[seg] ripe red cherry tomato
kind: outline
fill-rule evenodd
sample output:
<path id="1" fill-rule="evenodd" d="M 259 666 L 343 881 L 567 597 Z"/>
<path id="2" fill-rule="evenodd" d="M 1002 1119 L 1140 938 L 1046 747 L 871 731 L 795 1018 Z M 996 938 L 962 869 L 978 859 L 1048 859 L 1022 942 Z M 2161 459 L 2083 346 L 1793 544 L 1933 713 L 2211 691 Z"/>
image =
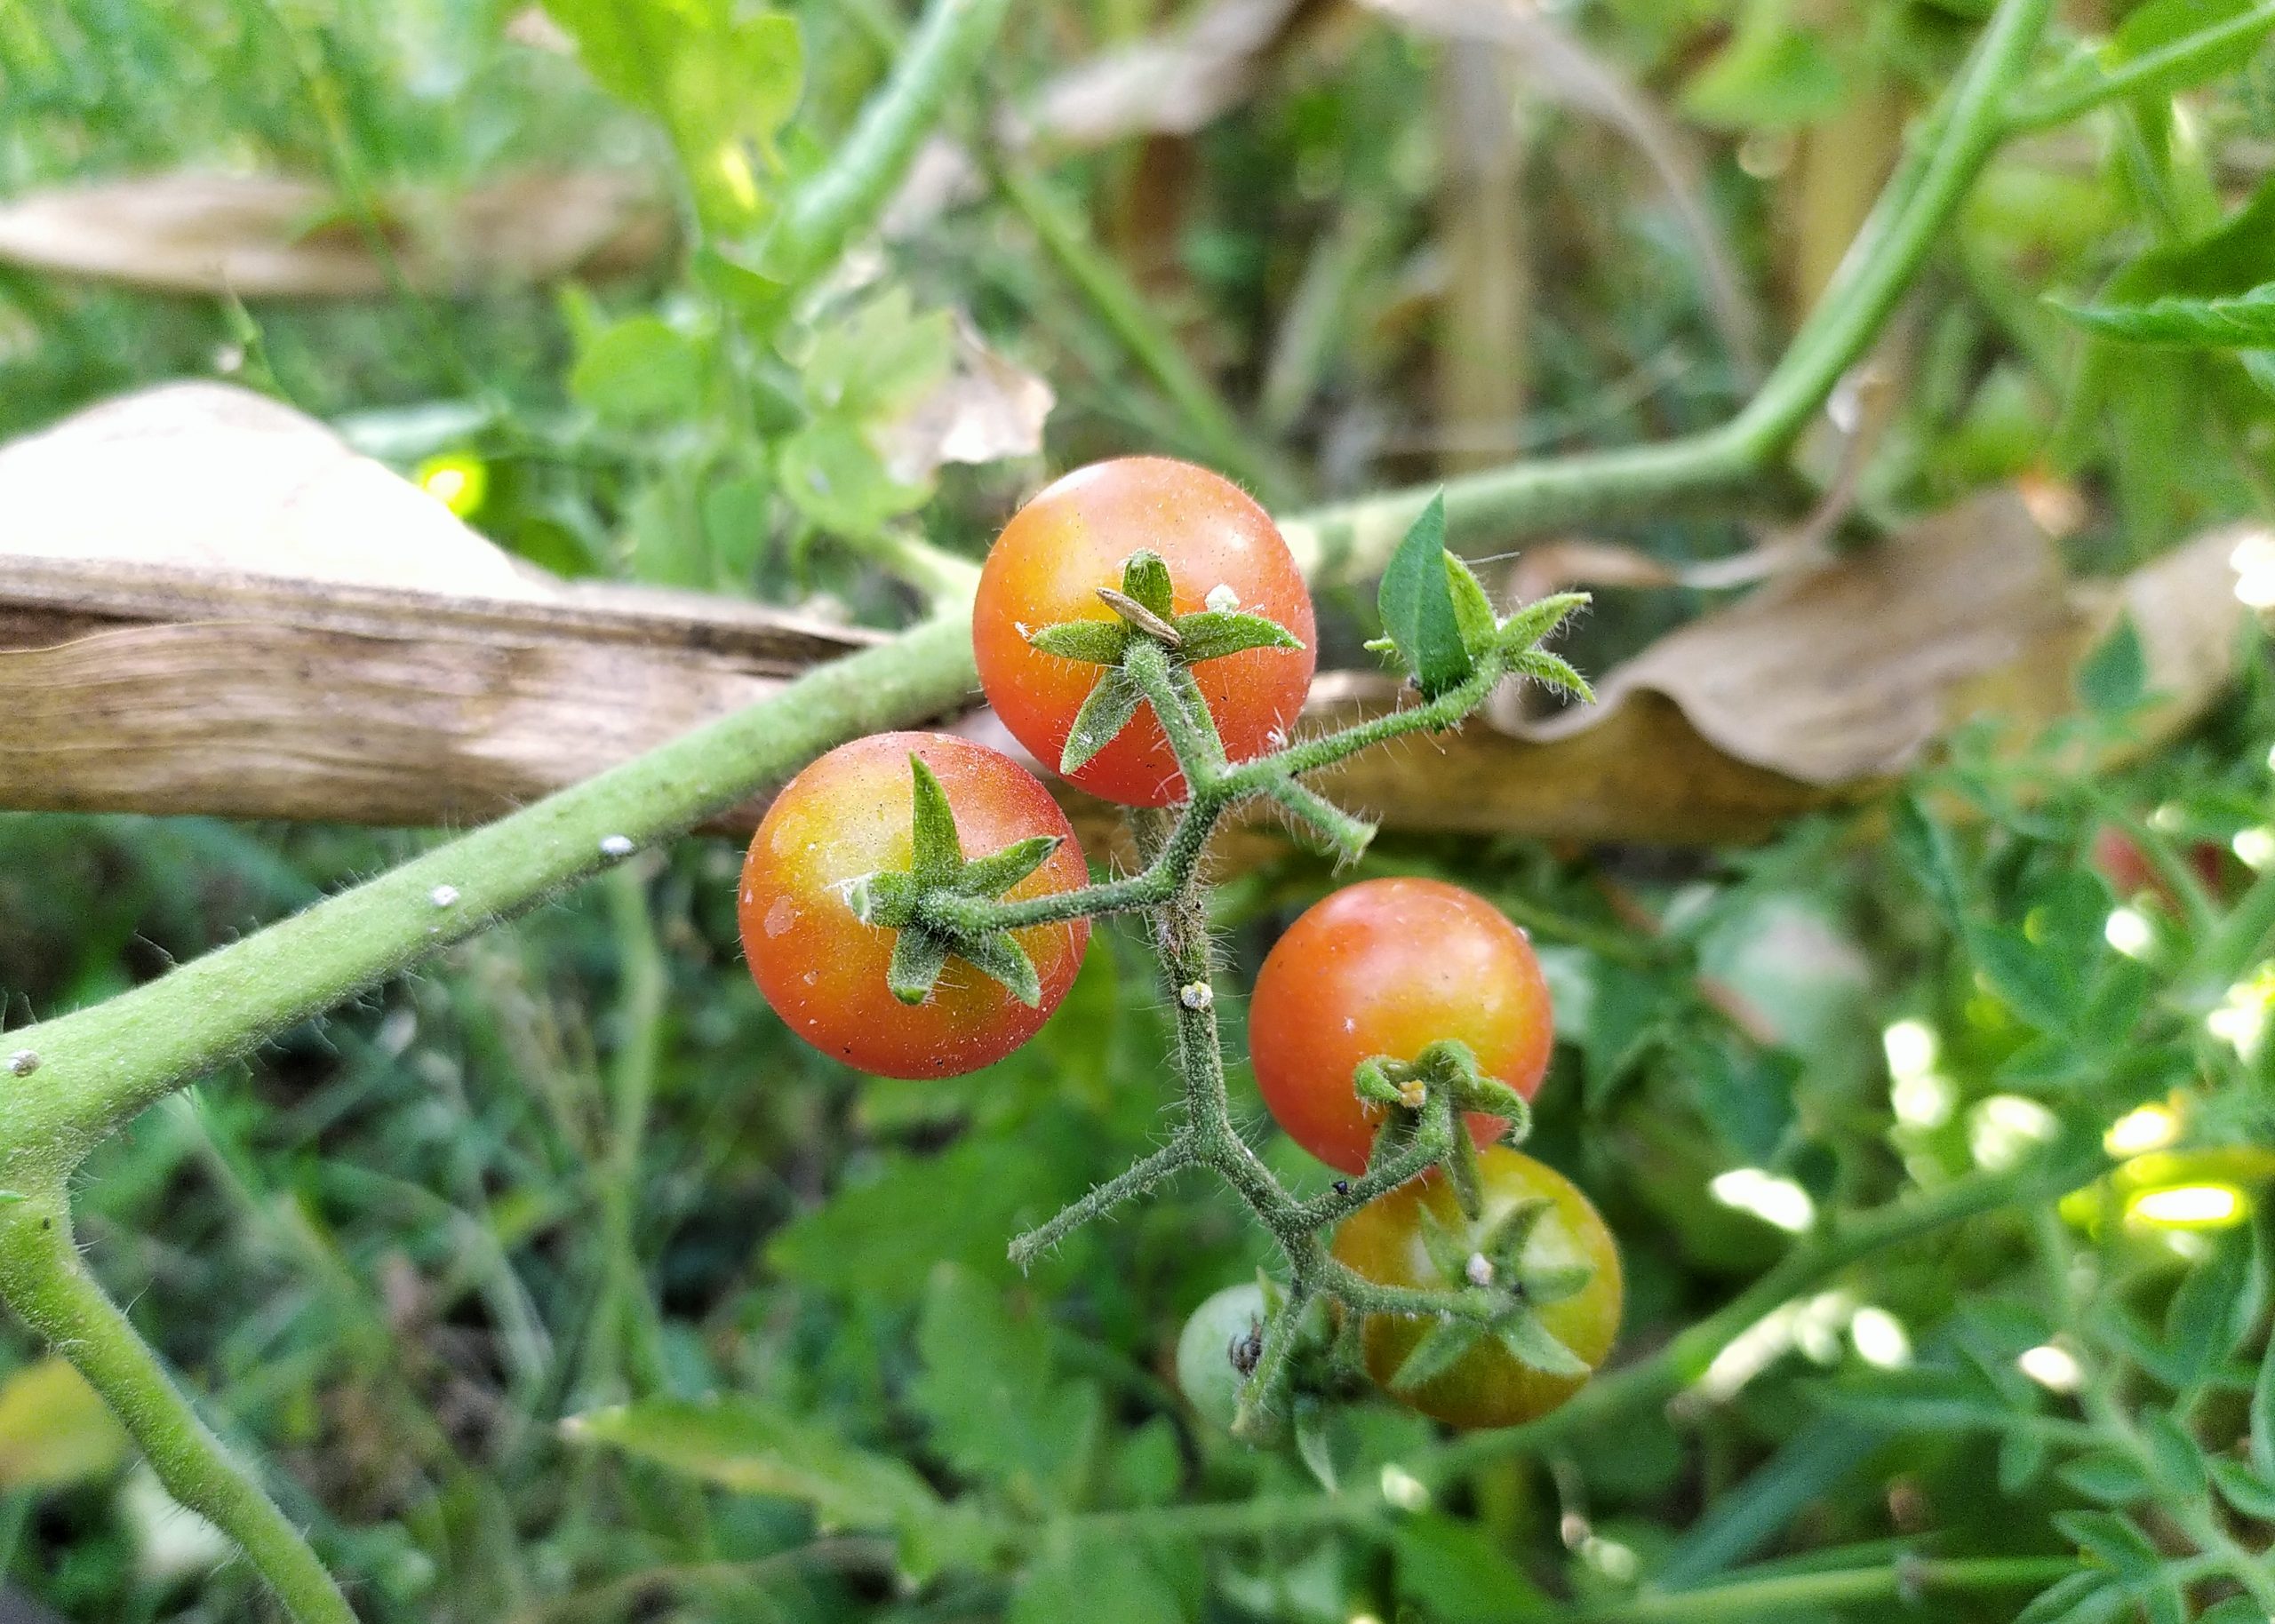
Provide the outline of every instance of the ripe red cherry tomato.
<path id="1" fill-rule="evenodd" d="M 896 933 L 857 919 L 843 896 L 846 883 L 874 872 L 909 870 L 912 858 L 913 754 L 922 758 L 943 785 L 966 857 L 977 859 L 1034 835 L 1058 835 L 1064 842 L 1042 866 L 1005 894 L 1011 900 L 1079 888 L 1088 881 L 1085 862 L 1064 813 L 1034 776 L 999 752 L 954 736 L 898 731 L 849 742 L 812 762 L 778 795 L 752 840 L 742 874 L 738 918 L 746 956 L 761 992 L 791 1028 L 815 1047 L 863 1071 L 904 1079 L 957 1075 L 993 1063 L 1026 1043 L 1063 999 L 1078 969 L 1090 932 L 1086 919 L 1034 927 L 1015 933 L 1037 969 L 1042 994 L 1040 1008 L 1029 1009 L 1000 983 L 952 956 L 928 999 L 914 1007 L 899 1002 L 886 985 Z"/>
<path id="2" fill-rule="evenodd" d="M 2103 826 L 2095 836 L 2090 860 L 2121 901 L 2129 901 L 2143 894 L 2151 896 L 2175 916 L 2183 912 L 2180 896 L 2130 834 L 2114 824 Z M 2221 901 L 2227 888 L 2226 850 L 2214 842 L 2199 841 L 2189 844 L 2181 856 L 2211 898 Z"/>
<path id="3" fill-rule="evenodd" d="M 1030 648 L 1027 634 L 1056 623 L 1116 618 L 1096 590 L 1122 586 L 1123 561 L 1141 549 L 1161 555 L 1171 574 L 1175 613 L 1197 613 L 1217 587 L 1228 588 L 1241 609 L 1274 619 L 1304 644 L 1300 649 L 1256 649 L 1193 666 L 1231 760 L 1250 760 L 1282 743 L 1307 694 L 1315 662 L 1315 627 L 1309 595 L 1291 553 L 1265 510 L 1231 482 L 1204 469 L 1169 458 L 1130 458 L 1098 463 L 1066 475 L 1027 503 L 1007 525 L 985 562 L 974 609 L 974 649 L 984 693 L 1012 734 L 1043 762 L 1056 767 L 1076 714 L 1103 669 Z M 1072 781 L 1094 794 L 1125 804 L 1159 807 L 1184 798 L 1184 784 L 1169 745 L 1149 708 L 1142 711 L 1114 741 L 1072 775 Z"/>
<path id="4" fill-rule="evenodd" d="M 1593 1370 L 1608 1354 L 1619 1329 L 1624 1285 L 1616 1240 L 1585 1195 L 1558 1172 L 1516 1150 L 1495 1145 L 1482 1151 L 1478 1161 L 1483 1210 L 1475 1223 L 1464 1217 L 1449 1182 L 1438 1173 L 1408 1183 L 1369 1204 L 1344 1222 L 1332 1242 L 1335 1257 L 1377 1284 L 1421 1289 L 1452 1288 L 1439 1272 L 1425 1243 L 1421 1213 L 1425 1207 L 1459 1246 L 1475 1246 L 1518 1204 L 1540 1198 L 1552 1204 L 1529 1237 L 1521 1261 L 1525 1270 L 1587 1265 L 1593 1275 L 1576 1294 L 1538 1307 L 1541 1325 Z M 1389 1386 L 1401 1364 L 1431 1325 L 1425 1318 L 1370 1314 L 1361 1325 L 1362 1349 L 1370 1376 L 1399 1402 L 1458 1428 L 1497 1428 L 1530 1421 L 1561 1405 L 1588 1378 L 1550 1375 L 1520 1363 L 1497 1341 L 1482 1341 L 1449 1369 L 1409 1391 Z"/>
<path id="5" fill-rule="evenodd" d="M 1353 1073 L 1361 1061 L 1377 1055 L 1410 1061 L 1433 1039 L 1457 1039 L 1470 1046 L 1482 1071 L 1530 1099 L 1540 1086 L 1552 1047 L 1553 1018 L 1546 983 L 1525 934 L 1484 900 L 1449 884 L 1424 879 L 1393 878 L 1367 881 L 1336 891 L 1303 914 L 1270 951 L 1258 977 L 1249 1011 L 1249 1037 L 1255 1073 L 1267 1106 L 1284 1130 L 1317 1158 L 1347 1173 L 1363 1172 L 1383 1109 L 1363 1105 L 1353 1090 Z M 1472 1113 L 1469 1129 L 1482 1146 L 1505 1126 L 1498 1118 Z"/>

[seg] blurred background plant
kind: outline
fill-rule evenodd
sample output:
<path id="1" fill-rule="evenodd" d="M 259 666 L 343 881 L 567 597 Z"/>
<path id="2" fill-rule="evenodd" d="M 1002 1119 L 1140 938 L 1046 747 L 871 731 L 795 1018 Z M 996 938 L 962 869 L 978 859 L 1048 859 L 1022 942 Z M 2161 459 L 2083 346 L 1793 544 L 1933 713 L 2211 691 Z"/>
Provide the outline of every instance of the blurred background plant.
<path id="1" fill-rule="evenodd" d="M 1590 1189 L 1626 1251 L 1624 1366 L 1540 1428 L 1449 1443 L 1411 1415 L 1354 1410 L 1312 1461 L 1249 1453 L 1194 1417 L 1169 1381 L 1183 1316 L 1264 1257 L 1239 1209 L 1197 1184 L 1082 1233 L 1024 1278 L 1003 1244 L 1145 1148 L 1170 1085 L 1160 995 L 1113 929 L 1038 1044 L 974 1078 L 913 1085 L 853 1077 L 787 1038 L 735 962 L 730 845 L 694 838 L 445 957 L 140 1118 L 79 1180 L 81 1225 L 104 1277 L 226 1430 L 251 1445 L 367 1617 L 434 1620 L 1393 1620 L 1828 1618 L 2259 1619 L 2275 1612 L 2275 1389 L 2269 1370 L 2275 695 L 2255 642 L 2239 687 L 2187 738 L 2119 772 L 2085 768 L 2144 726 L 2143 651 L 2123 621 L 2081 670 L 2075 720 L 2027 743 L 1985 715 L 1872 811 L 1810 818 L 1744 850 L 1386 837 L 1361 871 L 1441 873 L 1493 896 L 1533 930 L 1553 975 L 1562 1038 L 1531 1148 Z M 553 570 L 751 595 L 850 623 L 890 624 L 956 582 L 1042 471 L 1130 448 L 1187 454 L 1242 477 L 1280 511 L 1549 450 L 1666 438 L 1723 421 L 1818 294 L 1983 18 L 1961 0 L 1600 0 L 1570 8 L 1093 0 L 1017 12 L 978 0 L 913 19 L 876 0 L 790 5 L 32 0 L 0 13 L 0 197 L 115 176 L 287 176 L 321 188 L 285 235 L 367 263 L 377 291 L 160 292 L 0 263 L 0 434 L 164 377 L 227 376 L 322 417 L 517 554 Z M 1868 526 L 2013 485 L 2080 576 L 2115 574 L 2271 502 L 2275 236 L 2275 7 L 2159 0 L 2065 8 L 1995 157 L 1807 467 Z M 43 814 L 0 818 L 0 983 L 12 1024 L 90 1002 L 423 848 L 424 834 Z M 0 1550 L 13 1593 L 77 1620 L 259 1617 L 255 1580 L 164 1496 L 75 1377 L 10 1328 L 0 1383 Z M 605 174 L 635 251 L 561 281 L 501 271 L 559 198 L 541 190 L 467 238 L 458 203 L 504 180 Z M 1341 877 L 1292 855 L 1233 877 L 1217 902 L 1239 987 L 1281 921 Z M 1670 513 L 1581 537 L 1665 572 L 1750 558 L 1750 524 Z M 1606 594 L 1570 651 L 1594 672 L 1723 596 L 1712 584 Z M 1371 626 L 1353 593 L 1327 640 L 1347 660 Z M 1274 1167 L 1297 1184 L 1326 1175 L 1274 1137 Z M 930 60 L 922 106 L 888 82 Z"/>

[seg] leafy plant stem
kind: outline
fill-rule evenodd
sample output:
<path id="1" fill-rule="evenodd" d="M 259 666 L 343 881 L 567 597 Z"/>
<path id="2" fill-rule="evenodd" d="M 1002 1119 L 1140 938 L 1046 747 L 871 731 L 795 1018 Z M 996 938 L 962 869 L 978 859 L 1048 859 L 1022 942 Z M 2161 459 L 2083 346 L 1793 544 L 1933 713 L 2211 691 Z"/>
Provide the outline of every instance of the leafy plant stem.
<path id="1" fill-rule="evenodd" d="M 234 1539 L 299 1624 L 353 1624 L 355 1613 L 306 1540 L 219 1437 L 204 1424 L 152 1351 L 86 1269 L 73 1238 L 64 1182 L 59 1176 L 26 1193 L 26 1199 L 0 1207 L 0 1294 L 25 1323 L 68 1359 L 125 1424 L 171 1495 Z"/>
<path id="2" fill-rule="evenodd" d="M 2033 95 L 2017 96 L 2006 113 L 2005 128 L 2008 135 L 2029 133 L 2064 123 L 2143 88 L 2185 74 L 2190 68 L 2275 28 L 2275 0 L 2266 1 L 2135 58 L 2112 69 L 2098 69 L 2065 89 L 2059 84 Z"/>
<path id="3" fill-rule="evenodd" d="M 1836 281 L 1748 404 L 1720 426 L 1663 443 L 1526 461 L 1450 482 L 1442 487 L 1449 523 L 1468 531 L 1497 533 L 1633 513 L 1669 504 L 1729 494 L 1762 478 L 1870 346 L 1937 243 L 1971 182 L 2008 129 L 2004 109 L 2041 31 L 2051 0 L 2002 0 L 1985 27 L 1971 60 L 1933 117 L 1937 136 L 1920 162 L 1901 171 Z M 1440 487 L 1393 490 L 1297 515 L 1284 526 L 1307 568 L 1325 578 L 1361 577 L 1377 567 Z"/>

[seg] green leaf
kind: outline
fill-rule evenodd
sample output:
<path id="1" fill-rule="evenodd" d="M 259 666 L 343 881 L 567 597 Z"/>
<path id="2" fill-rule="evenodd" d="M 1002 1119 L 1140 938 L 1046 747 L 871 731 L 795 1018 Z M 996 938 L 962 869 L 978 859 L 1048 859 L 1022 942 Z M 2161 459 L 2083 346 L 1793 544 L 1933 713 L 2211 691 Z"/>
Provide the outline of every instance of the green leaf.
<path id="1" fill-rule="evenodd" d="M 1324 1492 L 1333 1495 L 1337 1490 L 1338 1478 L 1333 1447 L 1333 1411 L 1313 1396 L 1304 1395 L 1297 1399 L 1293 1420 L 1293 1436 L 1297 1454 Z"/>
<path id="2" fill-rule="evenodd" d="M 658 1398 L 572 1416 L 563 1422 L 563 1433 L 573 1443 L 610 1446 L 691 1477 L 736 1492 L 785 1497 L 810 1503 L 823 1525 L 858 1529 L 898 1529 L 935 1516 L 942 1509 L 940 1501 L 914 1472 L 898 1460 L 861 1450 L 825 1429 L 754 1397 L 728 1397 L 699 1401 Z"/>
<path id="3" fill-rule="evenodd" d="M 1433 1208 L 1425 1204 L 1417 1208 L 1417 1231 L 1426 1252 L 1439 1275 L 1450 1285 L 1466 1285 L 1466 1263 L 1473 1249 L 1465 1240 L 1449 1230 Z"/>
<path id="4" fill-rule="evenodd" d="M 74 1367 L 60 1357 L 47 1357 L 16 1370 L 0 1387 L 0 1493 L 46 1489 L 88 1481 L 109 1474 L 124 1462 L 131 1445 L 123 1428 Z"/>
<path id="5" fill-rule="evenodd" d="M 2111 1452 L 2099 1452 L 2078 1457 L 2060 1469 L 2055 1475 L 2060 1481 L 2082 1496 L 2108 1507 L 2121 1507 L 2136 1503 L 2151 1496 L 2153 1486 L 2143 1471 L 2130 1457 Z"/>
<path id="6" fill-rule="evenodd" d="M 1003 1615 L 1004 1624 L 1065 1624 L 1079 1620 L 1084 1624 L 1185 1624 L 1188 1615 L 1177 1590 L 1154 1564 L 1145 1542 L 1131 1540 L 1096 1538 L 1061 1540 L 1022 1573 Z"/>
<path id="7" fill-rule="evenodd" d="M 1533 1234 L 1553 1209 L 1553 1203 L 1543 1197 L 1519 1202 L 1502 1216 L 1483 1237 L 1477 1249 L 1505 1272 L 1521 1274 L 1521 1259 Z"/>
<path id="8" fill-rule="evenodd" d="M 1508 662 L 1512 673 L 1542 683 L 1584 703 L 1592 703 L 1595 697 L 1592 686 L 1581 673 L 1561 657 L 1544 650 L 1535 649 L 1514 657 Z"/>
<path id="9" fill-rule="evenodd" d="M 910 1006 L 921 1005 L 929 997 L 945 967 L 950 948 L 947 937 L 937 932 L 913 925 L 898 929 L 887 971 L 887 988 L 898 1001 Z"/>
<path id="10" fill-rule="evenodd" d="M 2099 1571 L 2087 1571 L 2065 1577 L 2034 1598 L 2016 1617 L 2013 1624 L 2099 1624 L 2116 1616 L 2130 1601 L 2128 1592 Z"/>
<path id="11" fill-rule="evenodd" d="M 1728 44 L 1688 79 L 1681 92 L 1682 110 L 1701 123 L 1728 130 L 1778 130 L 1816 122 L 1842 105 L 1849 91 L 1834 52 L 1815 31 L 1796 25 L 1790 5 L 1780 0 L 1752 0 L 1741 10 L 1739 25 Z"/>
<path id="12" fill-rule="evenodd" d="M 582 342 L 568 380 L 571 395 L 606 421 L 625 426 L 691 418 L 702 410 L 708 360 L 706 347 L 654 316 L 629 316 L 602 328 Z"/>
<path id="13" fill-rule="evenodd" d="M 1497 1321 L 1493 1331 L 1504 1348 L 1521 1364 L 1551 1376 L 1580 1377 L 1587 1375 L 1592 1367 L 1547 1330 L 1538 1316 L 1527 1310 Z"/>
<path id="14" fill-rule="evenodd" d="M 1121 591 L 1151 613 L 1166 620 L 1174 616 L 1173 585 L 1167 564 L 1159 555 L 1148 550 L 1139 550 L 1124 561 Z"/>
<path id="15" fill-rule="evenodd" d="M 1481 657 L 1495 646 L 1499 633 L 1499 620 L 1483 587 L 1466 563 L 1449 552 L 1445 554 L 1445 566 L 1457 628 L 1464 644 L 1473 657 Z"/>
<path id="16" fill-rule="evenodd" d="M 1063 842 L 1063 837 L 1048 835 L 1027 838 L 989 856 L 971 861 L 950 880 L 950 889 L 961 895 L 989 898 L 999 897 L 1048 862 Z"/>
<path id="17" fill-rule="evenodd" d="M 950 950 L 974 967 L 1007 988 L 1028 1008 L 1040 1007 L 1041 991 L 1038 974 L 1028 954 L 1009 931 L 994 931 L 978 935 L 958 936 Z"/>
<path id="18" fill-rule="evenodd" d="M 1189 665 L 1259 648 L 1300 649 L 1304 645 L 1292 633 L 1264 616 L 1238 611 L 1202 610 L 1177 618 L 1174 623 L 1181 639 L 1177 658 Z"/>
<path id="19" fill-rule="evenodd" d="M 2115 625 L 2079 666 L 2075 679 L 2079 698 L 2094 712 L 2104 715 L 2125 712 L 2139 705 L 2147 695 L 2148 673 L 2145 654 L 2131 616 L 2121 613 Z"/>
<path id="20" fill-rule="evenodd" d="M 1409 1391 L 1446 1373 L 1478 1345 L 1487 1333 L 1482 1325 L 1467 1319 L 1439 1318 L 1417 1340 L 1393 1373 L 1389 1385 L 1395 1390 Z"/>
<path id="21" fill-rule="evenodd" d="M 2230 1357 L 2248 1331 L 2247 1301 L 2252 1267 L 2249 1231 L 2239 1230 L 2212 1237 L 2213 1253 L 2191 1270 L 2174 1294 L 2167 1310 L 2164 1338 L 2175 1373 L 2183 1377 L 2183 1387 L 2192 1389 Z"/>
<path id="22" fill-rule="evenodd" d="M 2078 989 L 2055 959 L 2031 941 L 2022 931 L 2003 927 L 1978 925 L 1967 932 L 1967 942 L 1979 969 L 1993 991 L 2024 1020 L 2040 1029 L 2062 1031 L 2071 1026 L 2082 1002 Z"/>
<path id="23" fill-rule="evenodd" d="M 1058 771 L 1063 775 L 1072 775 L 1109 744 L 1132 720 L 1145 698 L 1134 677 L 1119 666 L 1105 671 L 1077 712 L 1060 755 Z"/>
<path id="24" fill-rule="evenodd" d="M 820 416 L 775 444 L 776 478 L 782 494 L 810 521 L 829 533 L 858 537 L 874 537 L 890 521 L 921 507 L 930 494 L 926 487 L 899 483 L 892 476 L 857 422 L 836 412 Z"/>
<path id="25" fill-rule="evenodd" d="M 964 859 L 952 809 L 938 777 L 918 754 L 909 755 L 913 782 L 912 873 L 921 883 L 936 885 L 953 879 L 963 866 Z"/>
<path id="26" fill-rule="evenodd" d="M 1108 666 L 1119 665 L 1126 650 L 1130 633 L 1126 623 L 1117 620 L 1076 620 L 1046 626 L 1028 635 L 1027 642 L 1038 650 L 1058 657 Z"/>
<path id="27" fill-rule="evenodd" d="M 1998 1485 L 2001 1493 L 2010 1496 L 2021 1494 L 2043 1469 L 2048 1452 L 2046 1440 L 2042 1434 L 2016 1429 L 2000 1437 L 1997 1459 Z"/>
<path id="28" fill-rule="evenodd" d="M 1396 1519 L 1389 1533 L 1396 1561 L 1396 1589 L 1400 1599 L 1431 1620 L 1465 1624 L 1514 1624 L 1547 1616 L 1547 1599 L 1497 1540 L 1479 1525 L 1432 1510 Z"/>
<path id="29" fill-rule="evenodd" d="M 1062 1503 L 1084 1482 L 1101 1438 L 1104 1405 L 1094 1384 L 1061 1379 L 1051 1355 L 1049 1321 L 1040 1315 L 1013 1316 L 998 1287 L 952 1265 L 942 1265 L 930 1281 L 915 1340 L 923 1366 L 911 1394 L 930 1425 L 932 1445 L 959 1472 L 999 1485 L 1031 1506 Z"/>
<path id="30" fill-rule="evenodd" d="M 1583 592 L 1553 593 L 1520 607 L 1500 624 L 1497 639 L 1503 650 L 1512 657 L 1528 651 L 1556 632 L 1571 614 L 1592 602 L 1592 594 Z"/>
<path id="31" fill-rule="evenodd" d="M 2194 1624 L 2267 1624 L 2267 1611 L 2248 1596 L 2238 1595 L 2230 1596 L 2215 1604 L 2199 1616 Z"/>
<path id="32" fill-rule="evenodd" d="M 2069 319 L 2103 336 L 2129 342 L 2231 349 L 2256 349 L 2275 346 L 2275 281 L 2230 297 L 2197 298 L 2168 295 L 2145 303 L 2079 305 L 2049 295 L 2046 301 Z"/>
<path id="33" fill-rule="evenodd" d="M 2254 0 L 2150 0 L 2125 15 L 2102 54 L 2103 63 L 2112 69 L 2175 46 L 2253 10 Z M 2152 75 L 2131 93 L 2136 100 L 2171 92 L 2235 72 L 2250 63 L 2268 27 L 2275 27 L 2273 17 L 2221 48 L 2189 63 Z"/>
<path id="34" fill-rule="evenodd" d="M 1537 1308 L 1568 1300 L 1585 1290 L 1596 1276 L 1594 1267 L 1582 1263 L 1533 1270 L 1523 1272 L 1521 1277 L 1527 1301 Z"/>
<path id="35" fill-rule="evenodd" d="M 2221 1494 L 2239 1513 L 2261 1522 L 2275 1524 L 2275 1485 L 2239 1462 L 2222 1457 L 2210 1461 L 2210 1478 Z"/>
<path id="36" fill-rule="evenodd" d="M 906 288 L 897 286 L 867 300 L 849 315 L 818 327 L 801 370 L 807 393 L 819 411 L 842 410 L 855 420 L 866 423 L 897 416 L 931 391 L 948 376 L 954 359 L 953 321 L 945 310 L 915 314 Z"/>
<path id="37" fill-rule="evenodd" d="M 1378 601 L 1382 623 L 1403 663 L 1425 696 L 1433 697 L 1459 685 L 1473 671 L 1474 661 L 1464 639 L 1447 562 L 1445 508 L 1441 493 L 1433 497 L 1396 548 L 1383 576 Z"/>
<path id="38" fill-rule="evenodd" d="M 2052 1519 L 2055 1529 L 2086 1553 L 2124 1578 L 2141 1578 L 2154 1572 L 2161 1558 L 2153 1543 L 2126 1517 L 2110 1511 L 2066 1511 L 2056 1513 Z"/>
<path id="39" fill-rule="evenodd" d="M 1898 800 L 1894 811 L 1892 835 L 1904 868 L 1921 884 L 1948 926 L 1960 926 L 1967 917 L 1966 890 L 1956 850 L 1947 829 L 1930 814 L 1918 797 L 1907 795 Z"/>

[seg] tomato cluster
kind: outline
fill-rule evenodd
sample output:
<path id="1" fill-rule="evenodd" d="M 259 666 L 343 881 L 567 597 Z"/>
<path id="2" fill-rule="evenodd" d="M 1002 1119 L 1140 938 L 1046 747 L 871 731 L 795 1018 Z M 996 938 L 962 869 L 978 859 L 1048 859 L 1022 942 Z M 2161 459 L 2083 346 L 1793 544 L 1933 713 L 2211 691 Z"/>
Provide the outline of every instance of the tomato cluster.
<path id="1" fill-rule="evenodd" d="M 1089 920 L 1034 911 L 988 926 L 964 926 L 926 899 L 942 894 L 1018 904 L 1081 891 L 1089 874 L 1065 815 L 1036 776 L 1003 753 L 953 735 L 895 732 L 851 742 L 814 761 L 778 794 L 750 846 L 738 900 L 742 942 L 758 987 L 786 1023 L 816 1047 L 859 1070 L 906 1079 L 962 1074 L 1002 1058 L 1031 1039 L 1068 990 L 1088 943 Z M 1070 748 L 1128 624 L 1181 649 L 1177 680 L 1204 701 L 1228 762 L 1246 761 L 1285 745 L 1313 674 L 1314 616 L 1297 564 L 1268 514 L 1228 481 L 1181 462 L 1136 457 L 1083 468 L 1044 490 L 1011 519 L 986 562 L 974 609 L 974 651 L 986 697 L 1019 742 L 1090 792 L 1134 807 L 1168 806 L 1187 798 L 1177 756 L 1152 710 L 1131 705 L 1121 728 Z M 1529 1102 L 1542 1082 L 1553 1039 L 1548 991 L 1526 935 L 1483 899 L 1438 880 L 1385 878 L 1337 890 L 1297 919 L 1265 960 L 1249 1012 L 1255 1074 L 1270 1112 L 1296 1142 L 1344 1174 L 1363 1174 L 1391 1107 L 1364 1103 L 1353 1085 L 1362 1062 L 1414 1069 L 1425 1052 L 1460 1052 L 1475 1073 Z M 1526 1270 L 1564 1283 L 1525 1314 L 1524 1334 L 1551 1337 L 1562 1374 L 1524 1360 L 1522 1338 L 1505 1325 L 1421 1381 L 1398 1380 L 1431 1316 L 1371 1314 L 1356 1331 L 1369 1372 L 1404 1403 L 1458 1425 L 1508 1425 L 1561 1403 L 1608 1350 L 1621 1310 L 1618 1262 L 1609 1233 L 1579 1191 L 1549 1168 L 1495 1142 L 1508 1123 L 1473 1111 L 1466 1125 L 1478 1150 L 1466 1211 L 1446 1172 L 1433 1170 L 1361 1208 L 1340 1225 L 1332 1253 L 1352 1277 L 1405 1291 L 1475 1288 L 1489 1254 L 1515 1271 L 1508 1301 L 1522 1305 Z M 1177 1363 L 1195 1403 L 1228 1420 L 1262 1331 L 1262 1298 L 1249 1286 L 1219 1294 L 1188 1328 Z M 1175 639 L 1177 626 L 1217 635 L 1236 617 L 1260 617 L 1211 657 Z"/>

